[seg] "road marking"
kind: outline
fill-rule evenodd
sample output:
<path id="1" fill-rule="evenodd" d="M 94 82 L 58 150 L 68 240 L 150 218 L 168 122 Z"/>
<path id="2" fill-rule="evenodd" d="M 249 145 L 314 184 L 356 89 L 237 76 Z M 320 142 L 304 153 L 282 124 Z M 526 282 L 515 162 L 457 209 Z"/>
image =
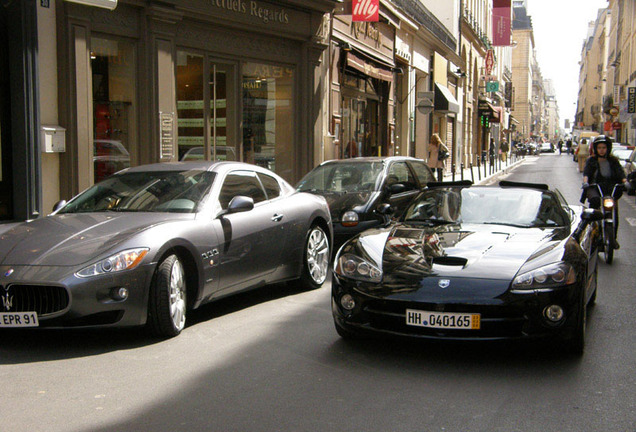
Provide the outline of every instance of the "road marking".
<path id="1" fill-rule="evenodd" d="M 625 218 L 625 219 L 631 226 L 635 226 L 636 228 L 636 218 Z"/>

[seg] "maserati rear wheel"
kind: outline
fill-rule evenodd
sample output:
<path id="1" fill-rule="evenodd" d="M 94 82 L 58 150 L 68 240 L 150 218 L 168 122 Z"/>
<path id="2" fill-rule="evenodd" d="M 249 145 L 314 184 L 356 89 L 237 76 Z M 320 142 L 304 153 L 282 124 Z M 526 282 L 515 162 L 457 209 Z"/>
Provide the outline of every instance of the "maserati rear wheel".
<path id="1" fill-rule="evenodd" d="M 149 309 L 149 324 L 154 334 L 163 337 L 172 337 L 178 335 L 182 331 L 185 326 L 186 318 L 186 288 L 185 277 L 183 267 L 177 255 L 170 255 L 161 262 L 158 266 L 152 281 L 150 290 Z"/>

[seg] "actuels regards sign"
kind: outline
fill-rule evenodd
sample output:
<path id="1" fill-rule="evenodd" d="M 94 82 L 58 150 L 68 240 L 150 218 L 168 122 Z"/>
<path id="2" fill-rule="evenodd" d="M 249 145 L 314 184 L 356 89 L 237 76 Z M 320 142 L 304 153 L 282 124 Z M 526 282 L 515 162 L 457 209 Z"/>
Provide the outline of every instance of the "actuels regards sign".
<path id="1" fill-rule="evenodd" d="M 361 21 L 374 22 L 379 22 L 379 0 L 352 0 L 352 21 L 355 22 Z"/>

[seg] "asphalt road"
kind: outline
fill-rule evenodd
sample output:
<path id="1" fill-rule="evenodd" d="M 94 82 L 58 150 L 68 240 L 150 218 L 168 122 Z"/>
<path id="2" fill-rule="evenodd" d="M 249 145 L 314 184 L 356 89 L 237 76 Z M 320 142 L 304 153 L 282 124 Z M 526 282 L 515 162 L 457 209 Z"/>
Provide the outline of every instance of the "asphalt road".
<path id="1" fill-rule="evenodd" d="M 600 293 L 588 319 L 588 346 L 583 358 L 562 354 L 560 346 L 535 343 L 492 343 L 456 344 L 403 341 L 374 341 L 344 342 L 333 329 L 329 303 L 329 285 L 314 291 L 300 291 L 292 285 L 276 285 L 207 306 L 191 315 L 189 324 L 180 337 L 168 340 L 154 340 L 141 331 L 0 331 L 0 432 L 149 431 L 506 431 L 610 431 L 631 432 L 636 431 L 636 371 L 633 329 L 636 300 L 636 228 L 626 220 L 631 217 L 636 226 L 634 196 L 621 199 L 620 248 L 611 267 L 602 263 L 599 274 Z M 571 203 L 578 203 L 581 179 L 570 156 L 550 154 L 528 158 L 507 176 L 508 180 L 545 182 L 559 188 Z"/>

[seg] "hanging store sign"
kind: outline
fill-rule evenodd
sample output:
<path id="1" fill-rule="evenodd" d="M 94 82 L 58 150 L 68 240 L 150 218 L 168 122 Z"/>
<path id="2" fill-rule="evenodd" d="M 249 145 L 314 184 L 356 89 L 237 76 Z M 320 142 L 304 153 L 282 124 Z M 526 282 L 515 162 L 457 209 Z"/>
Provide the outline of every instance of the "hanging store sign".
<path id="1" fill-rule="evenodd" d="M 492 49 L 491 49 L 487 51 L 485 62 L 486 73 L 487 75 L 491 75 L 493 67 L 494 67 L 494 53 Z"/>
<path id="2" fill-rule="evenodd" d="M 511 0 L 493 0 L 493 14 L 492 19 L 493 25 L 492 29 L 493 33 L 493 46 L 511 46 L 511 27 L 512 23 L 511 4 Z"/>
<path id="3" fill-rule="evenodd" d="M 628 113 L 636 113 L 636 87 L 629 87 L 628 90 Z"/>
<path id="4" fill-rule="evenodd" d="M 486 92 L 498 92 L 499 90 L 499 82 L 497 81 L 489 81 L 487 82 L 486 83 Z"/>
<path id="5" fill-rule="evenodd" d="M 355 22 L 365 21 L 366 22 L 379 22 L 379 0 L 352 0 L 352 21 Z"/>

